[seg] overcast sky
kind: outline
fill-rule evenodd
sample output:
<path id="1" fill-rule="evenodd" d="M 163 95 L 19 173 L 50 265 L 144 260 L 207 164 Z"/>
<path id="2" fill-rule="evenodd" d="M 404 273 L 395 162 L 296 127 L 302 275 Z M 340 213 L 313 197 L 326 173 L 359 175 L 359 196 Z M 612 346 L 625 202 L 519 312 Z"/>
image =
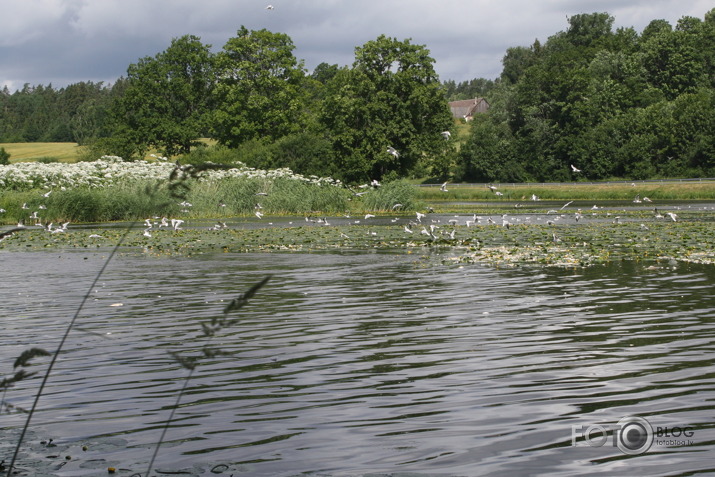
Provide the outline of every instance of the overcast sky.
<path id="1" fill-rule="evenodd" d="M 13 91 L 24 84 L 61 86 L 82 81 L 111 82 L 125 75 L 128 65 L 145 56 L 153 56 L 167 48 L 172 39 L 187 34 L 195 35 L 218 52 L 243 24 L 250 30 L 266 29 L 288 34 L 296 47 L 293 54 L 310 70 L 322 62 L 343 66 L 353 64 L 355 47 L 375 39 L 381 34 L 425 46 L 429 49 L 441 80 L 465 81 L 474 78 L 497 78 L 502 70 L 501 61 L 508 47 L 531 45 L 536 38 L 543 43 L 550 36 L 568 28 L 567 17 L 579 13 L 607 12 L 615 18 L 615 27 L 634 27 L 639 33 L 653 19 L 665 19 L 673 25 L 684 16 L 702 18 L 713 6 L 712 0 L 515 0 L 96 0 L 0 0 L 3 21 L 0 30 L 0 87 L 6 85 Z M 270 3 L 275 9 L 265 9 Z"/>

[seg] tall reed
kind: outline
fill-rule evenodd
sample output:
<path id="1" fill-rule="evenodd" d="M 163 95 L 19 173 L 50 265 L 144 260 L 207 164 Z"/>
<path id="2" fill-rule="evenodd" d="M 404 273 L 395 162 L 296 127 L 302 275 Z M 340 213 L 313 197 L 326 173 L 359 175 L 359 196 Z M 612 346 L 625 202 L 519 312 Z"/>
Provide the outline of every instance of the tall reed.
<path id="1" fill-rule="evenodd" d="M 77 322 L 86 303 L 108 266 L 137 221 L 133 221 L 122 234 L 88 288 L 66 328 L 54 353 L 50 353 L 40 348 L 33 348 L 23 353 L 16 359 L 14 368 L 26 366 L 30 359 L 39 356 L 52 356 L 40 383 L 31 408 L 27 412 L 27 416 L 7 469 L 7 477 L 11 477 L 24 439 L 50 376 L 60 354 Z M 136 199 L 135 204 L 139 204 L 142 212 L 148 212 L 143 207 L 154 210 L 165 210 L 178 200 L 186 201 L 187 195 L 191 189 L 192 179 L 197 179 L 204 171 L 226 168 L 220 165 L 181 166 L 177 165 L 164 185 L 144 186 L 141 197 Z M 236 323 L 227 316 L 243 307 L 247 302 L 268 280 L 268 276 L 229 303 L 224 310 L 223 315 L 203 324 L 202 329 L 207 342 L 203 352 L 206 357 L 220 355 L 220 350 L 211 349 L 210 340 L 221 329 Z M 149 464 L 146 476 L 149 476 L 160 447 L 170 426 L 177 408 L 199 360 L 197 357 L 185 357 L 178 354 L 173 354 L 174 359 L 182 366 L 190 371 L 186 379 L 162 431 Z M 0 409 L 12 407 L 5 399 L 6 391 L 16 383 L 32 375 L 22 369 L 11 377 L 3 379 L 0 384 L 3 393 Z M 87 201 L 80 200 L 74 207 L 74 214 L 85 214 Z M 12 233 L 21 233 L 24 228 L 16 228 L 0 235 L 0 239 Z M 68 207 L 73 207 L 61 197 L 56 199 L 60 208 L 63 203 Z M 81 198 L 84 191 L 77 194 L 69 194 L 65 197 Z M 100 196 L 105 193 L 99 192 Z"/>

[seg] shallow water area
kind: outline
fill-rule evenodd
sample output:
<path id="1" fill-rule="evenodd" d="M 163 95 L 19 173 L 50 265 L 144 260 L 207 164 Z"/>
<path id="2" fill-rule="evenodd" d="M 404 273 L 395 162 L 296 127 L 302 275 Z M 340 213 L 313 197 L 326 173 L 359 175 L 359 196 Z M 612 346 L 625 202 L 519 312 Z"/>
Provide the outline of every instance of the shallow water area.
<path id="1" fill-rule="evenodd" d="M 440 252 L 430 257 L 372 251 L 357 252 L 205 254 L 199 257 L 159 257 L 130 252 L 116 255 L 96 284 L 90 288 L 109 251 L 59 250 L 43 252 L 0 252 L 3 334 L 0 338 L 0 361 L 8 374 L 18 353 L 34 345 L 53 351 L 87 290 L 91 291 L 43 393 L 18 465 L 29 475 L 105 475 L 108 466 L 124 469 L 118 475 L 143 474 L 188 373 L 168 352 L 198 358 L 204 345 L 226 354 L 199 360 L 154 465 L 161 472 L 187 471 L 188 475 L 362 475 L 378 473 L 430 475 L 665 475 L 714 471 L 712 418 L 715 389 L 711 366 L 715 342 L 715 267 L 683 263 L 647 264 L 625 261 L 581 269 L 541 268 L 498 269 L 477 265 L 443 266 Z M 628 455 L 615 446 L 610 432 L 605 446 L 590 446 L 583 432 L 593 425 L 613 426 L 630 414 L 646 418 L 655 429 L 689 429 L 689 439 L 655 439 L 641 455 Z M 228 302 L 270 273 L 273 278 L 235 316 L 238 320 L 209 339 L 201 334 L 201 325 L 220 315 Z M 2 414 L 0 459 L 8 460 L 24 414 Z M 5 396 L 12 404 L 29 408 L 40 380 L 22 381 Z M 47 359 L 37 358 L 31 370 L 43 371 Z M 56 449 L 40 444 L 51 438 Z"/>

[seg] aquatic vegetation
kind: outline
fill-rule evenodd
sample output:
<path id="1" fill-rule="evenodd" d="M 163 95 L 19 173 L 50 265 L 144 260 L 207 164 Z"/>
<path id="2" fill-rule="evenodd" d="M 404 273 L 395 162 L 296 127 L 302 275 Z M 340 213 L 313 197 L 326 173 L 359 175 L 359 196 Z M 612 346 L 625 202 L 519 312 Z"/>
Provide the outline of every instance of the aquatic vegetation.
<path id="1" fill-rule="evenodd" d="M 506 227 L 499 223 L 466 226 L 464 216 L 456 225 L 443 221 L 434 225 L 434 231 L 430 236 L 428 226 L 412 225 L 412 233 L 407 233 L 404 226 L 412 220 L 412 216 L 393 216 L 389 223 L 371 224 L 371 220 L 343 221 L 343 225 L 307 224 L 302 220 L 274 225 L 252 221 L 252 228 L 242 228 L 232 221 L 225 227 L 188 227 L 175 231 L 169 228 L 153 229 L 150 237 L 143 236 L 143 228 L 134 228 L 124 240 L 122 251 L 140 250 L 150 255 L 197 255 L 216 252 L 285 252 L 343 249 L 378 249 L 404 253 L 424 253 L 447 264 L 479 263 L 496 266 L 534 265 L 580 267 L 616 260 L 676 260 L 715 264 L 715 242 L 711 239 L 712 227 L 710 223 L 696 220 L 678 222 L 650 219 L 647 226 L 636 220 L 618 223 L 606 219 L 589 223 L 532 224 L 520 223 Z M 87 249 L 107 247 L 119 239 L 122 232 L 111 229 L 70 229 L 67 233 L 52 234 L 40 229 L 33 229 L 7 237 L 0 242 L 0 249 L 15 250 L 53 249 L 57 247 Z"/>

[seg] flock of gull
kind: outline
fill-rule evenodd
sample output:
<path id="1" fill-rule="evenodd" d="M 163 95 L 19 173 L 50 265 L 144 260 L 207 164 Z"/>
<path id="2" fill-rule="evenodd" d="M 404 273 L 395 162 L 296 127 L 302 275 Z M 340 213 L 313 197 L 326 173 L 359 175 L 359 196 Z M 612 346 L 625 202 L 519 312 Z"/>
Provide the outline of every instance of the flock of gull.
<path id="1" fill-rule="evenodd" d="M 442 217 L 433 214 L 431 207 L 423 212 L 416 212 L 415 218 L 397 217 L 390 219 L 390 223 L 402 223 L 405 234 L 414 234 L 418 228 L 421 235 L 427 236 L 429 240 L 444 239 L 454 240 L 458 224 L 467 228 L 483 225 L 499 225 L 508 229 L 514 225 L 542 223 L 548 225 L 555 225 L 560 222 L 567 222 L 571 218 L 577 222 L 581 221 L 588 214 L 578 207 L 572 214 L 564 210 L 574 202 L 569 201 L 557 209 L 550 209 L 544 213 L 534 212 L 535 218 L 525 214 L 504 214 L 484 217 L 474 214 L 465 217 L 457 215 L 445 221 L 452 227 L 443 228 Z M 166 229 L 176 231 L 182 230 L 184 219 L 161 217 L 145 218 L 143 235 L 151 238 L 153 230 Z M 54 234 L 67 232 L 70 221 L 57 226 L 52 223 L 43 224 L 41 215 L 46 206 L 40 205 L 28 216 L 28 220 Z M 382 186 L 376 179 L 371 182 L 349 189 L 354 196 L 360 197 Z M 370 224 L 380 225 L 370 220 L 377 218 L 374 214 L 367 213 L 363 219 L 353 219 L 347 214 L 338 219 L 344 224 L 347 218 L 347 225 Z M 613 224 L 622 224 L 622 217 L 609 212 L 604 214 L 595 212 L 601 207 L 593 205 L 590 215 L 597 218 L 611 220 Z M 653 212 L 653 219 L 668 219 L 674 222 L 678 219 L 677 214 L 669 211 L 664 214 L 654 207 Z M 307 223 L 326 226 L 331 225 L 327 217 L 314 217 L 310 215 L 304 218 Z M 633 204 L 652 203 L 651 199 L 637 195 L 632 200 Z M 261 204 L 256 202 L 254 214 L 260 221 L 264 216 Z M 488 183 L 486 187 L 497 197 L 504 195 L 497 187 Z M 188 213 L 193 204 L 183 200 L 180 204 L 182 213 Z M 400 152 L 390 145 L 385 151 L 395 158 L 400 158 Z M 222 230 L 228 228 L 227 223 L 218 221 L 210 230 Z M 403 208 L 403 204 L 396 203 L 390 208 L 398 213 Z M 440 187 L 440 192 L 448 192 L 448 182 L 444 182 Z M 445 131 L 440 134 L 446 139 L 450 139 L 451 135 L 449 131 Z M 534 202 L 542 200 L 533 193 L 529 199 Z M 580 169 L 571 164 L 571 168 L 574 173 L 581 173 Z M 20 221 L 16 228 L 25 228 L 24 221 Z M 48 198 L 53 191 L 49 191 L 43 194 L 43 198 Z M 31 210 L 26 202 L 22 207 L 23 210 Z M 523 203 L 515 203 L 514 208 L 524 207 Z M 258 192 L 255 196 L 267 196 L 266 192 Z M 218 207 L 226 207 L 224 201 L 219 201 Z M 91 234 L 91 238 L 102 238 L 97 234 Z M 341 232 L 341 238 L 349 238 L 346 234 Z M 640 224 L 642 229 L 649 229 L 645 224 Z M 553 241 L 559 241 L 554 232 Z M 0 214 L 7 212 L 0 208 Z M 368 231 L 371 236 L 377 233 Z M 9 232 L 3 234 L 0 238 L 6 236 Z M 166 158 L 156 157 L 161 160 Z"/>
<path id="2" fill-rule="evenodd" d="M 360 217 L 352 217 L 348 214 L 333 218 L 308 215 L 304 217 L 305 224 L 320 226 L 341 225 L 378 225 L 401 224 L 405 234 L 415 234 L 424 235 L 428 241 L 443 240 L 454 241 L 459 227 L 498 226 L 508 229 L 516 225 L 537 224 L 552 226 L 562 223 L 579 222 L 588 216 L 601 221 L 610 221 L 614 224 L 622 224 L 622 217 L 614 211 L 597 211 L 603 207 L 595 205 L 587 212 L 579 208 L 569 212 L 567 208 L 574 203 L 570 200 L 559 207 L 531 214 L 501 214 L 481 216 L 476 214 L 447 216 L 436 214 L 431 208 L 415 212 L 415 216 L 379 217 L 369 212 Z M 144 235 L 150 238 L 152 229 L 181 230 L 185 220 L 154 217 L 145 221 Z M 349 189 L 355 196 L 361 196 L 380 187 L 380 183 L 375 180 L 368 183 Z M 677 221 L 678 215 L 673 212 L 662 213 L 654 207 L 653 218 Z M 221 230 L 229 228 L 225 222 L 220 222 L 207 228 L 210 230 Z M 260 203 L 255 204 L 255 217 L 260 220 L 264 217 Z M 636 195 L 632 202 L 638 204 L 645 202 L 653 202 L 649 198 Z M 502 194 L 495 185 L 486 186 L 496 197 Z M 391 210 L 398 212 L 403 208 L 403 204 L 395 203 Z M 187 201 L 178 204 L 185 208 L 192 206 Z M 561 242 L 554 232 L 551 237 L 554 242 Z M 367 235 L 377 236 L 376 232 L 368 228 Z M 447 181 L 440 187 L 440 191 L 447 191 Z M 340 231 L 340 237 L 344 239 L 351 238 L 345 233 Z M 532 195 L 531 201 L 541 201 L 539 197 Z M 520 203 L 516 203 L 515 208 L 525 207 Z M 294 226 L 294 221 L 288 221 L 287 226 Z M 642 229 L 649 229 L 645 224 L 640 224 Z M 258 193 L 257 196 L 265 196 L 267 193 Z M 219 206 L 226 205 L 220 202 Z"/>

